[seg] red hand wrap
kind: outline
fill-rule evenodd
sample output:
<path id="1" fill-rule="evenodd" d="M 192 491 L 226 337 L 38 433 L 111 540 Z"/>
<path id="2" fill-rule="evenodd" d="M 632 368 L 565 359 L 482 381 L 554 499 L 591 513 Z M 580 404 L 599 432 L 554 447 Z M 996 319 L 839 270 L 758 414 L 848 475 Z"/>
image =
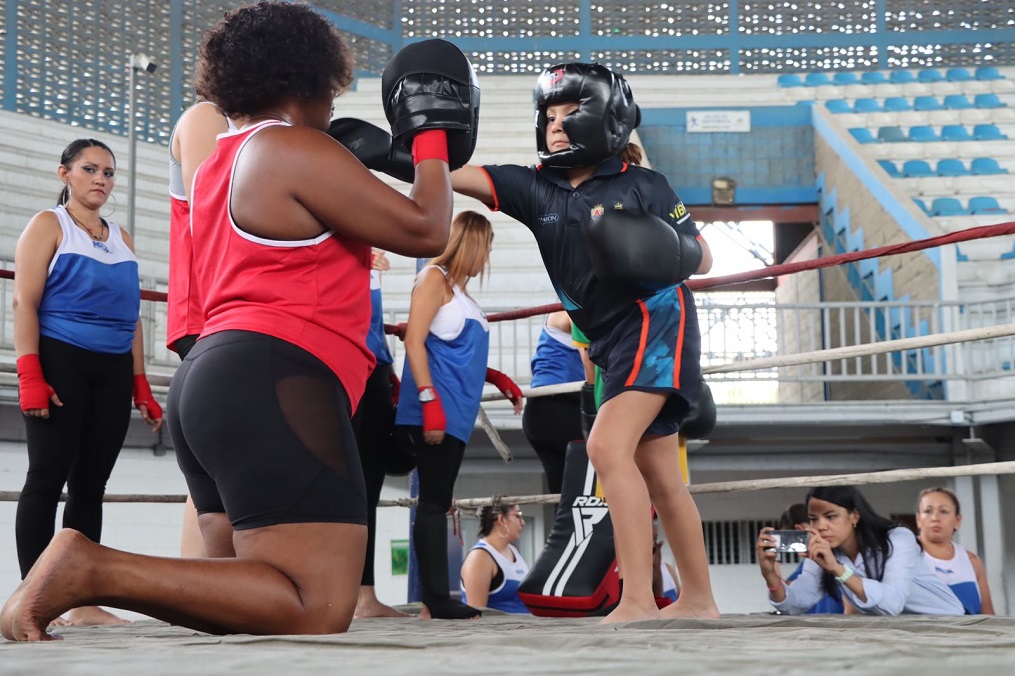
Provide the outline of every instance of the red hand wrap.
<path id="1" fill-rule="evenodd" d="M 38 354 L 27 354 L 18 358 L 16 364 L 19 383 L 19 395 L 21 408 L 23 412 L 34 409 L 50 409 L 50 397 L 56 392 L 45 380 Z"/>
<path id="2" fill-rule="evenodd" d="M 438 159 L 448 163 L 447 135 L 444 129 L 423 130 L 413 138 L 412 157 L 415 166 L 424 160 L 433 159 Z"/>
<path id="3" fill-rule="evenodd" d="M 393 370 L 389 372 L 389 379 L 392 402 L 393 406 L 397 407 L 400 393 L 400 380 Z"/>
<path id="4" fill-rule="evenodd" d="M 134 374 L 133 400 L 135 407 L 140 408 L 141 405 L 145 405 L 151 418 L 158 420 L 162 418 L 163 414 L 161 407 L 155 399 L 153 395 L 145 374 Z"/>
<path id="5" fill-rule="evenodd" d="M 443 431 L 447 428 L 445 415 L 439 394 L 435 388 L 426 388 L 424 387 L 419 390 L 432 389 L 435 397 L 433 401 L 427 402 L 422 404 L 423 426 L 423 431 Z"/>
<path id="6" fill-rule="evenodd" d="M 508 376 L 502 372 L 487 367 L 485 381 L 494 385 L 513 403 L 521 399 L 523 396 L 522 392 L 515 382 Z"/>

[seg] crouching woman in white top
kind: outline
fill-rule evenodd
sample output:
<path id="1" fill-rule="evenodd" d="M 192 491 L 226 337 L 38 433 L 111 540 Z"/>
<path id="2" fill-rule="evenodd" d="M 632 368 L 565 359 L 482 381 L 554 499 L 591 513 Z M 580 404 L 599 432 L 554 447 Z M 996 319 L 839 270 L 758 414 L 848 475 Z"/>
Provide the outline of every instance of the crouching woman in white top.
<path id="1" fill-rule="evenodd" d="M 813 488 L 808 494 L 806 501 L 810 521 L 808 549 L 801 574 L 790 587 L 784 584 L 775 565 L 774 541 L 768 528 L 762 530 L 757 541 L 758 561 L 774 608 L 785 614 L 803 614 L 827 593 L 838 587 L 844 600 L 858 613 L 874 615 L 922 614 L 943 615 L 961 615 L 965 612 L 960 601 L 923 561 L 921 547 L 909 529 L 877 514 L 861 493 L 851 486 Z"/>

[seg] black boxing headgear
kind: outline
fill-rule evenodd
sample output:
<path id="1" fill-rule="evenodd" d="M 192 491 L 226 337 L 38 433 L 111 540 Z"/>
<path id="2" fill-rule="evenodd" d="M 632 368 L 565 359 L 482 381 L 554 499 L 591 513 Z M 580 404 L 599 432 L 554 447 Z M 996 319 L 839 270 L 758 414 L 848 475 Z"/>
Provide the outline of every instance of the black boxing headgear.
<path id="1" fill-rule="evenodd" d="M 536 111 L 536 128 L 538 157 L 544 165 L 557 168 L 569 168 L 594 166 L 617 154 L 625 148 L 632 132 L 640 123 L 641 115 L 628 83 L 622 76 L 597 63 L 567 63 L 550 67 L 541 74 L 534 92 Z M 580 108 L 565 117 L 562 123 L 570 144 L 570 149 L 551 153 L 546 145 L 547 111 L 548 106 L 575 101 Z"/>

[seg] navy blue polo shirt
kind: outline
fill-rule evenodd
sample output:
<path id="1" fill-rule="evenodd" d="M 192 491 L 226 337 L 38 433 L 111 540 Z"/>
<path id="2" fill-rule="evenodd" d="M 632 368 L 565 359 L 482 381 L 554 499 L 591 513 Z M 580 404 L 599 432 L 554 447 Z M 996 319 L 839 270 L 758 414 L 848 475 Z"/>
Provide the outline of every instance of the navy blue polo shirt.
<path id="1" fill-rule="evenodd" d="M 642 290 L 623 284 L 602 282 L 594 274 L 583 229 L 593 217 L 597 217 L 608 209 L 632 209 L 654 214 L 669 223 L 675 230 L 697 237 L 699 233 L 695 223 L 664 175 L 645 168 L 626 164 L 614 157 L 598 165 L 594 175 L 577 187 L 572 187 L 565 171 L 540 166 L 486 165 L 482 167 L 490 177 L 494 201 L 490 206 L 525 224 L 534 234 L 545 266 L 558 297 L 574 322 L 590 340 L 604 337 L 636 298 L 646 295 Z"/>

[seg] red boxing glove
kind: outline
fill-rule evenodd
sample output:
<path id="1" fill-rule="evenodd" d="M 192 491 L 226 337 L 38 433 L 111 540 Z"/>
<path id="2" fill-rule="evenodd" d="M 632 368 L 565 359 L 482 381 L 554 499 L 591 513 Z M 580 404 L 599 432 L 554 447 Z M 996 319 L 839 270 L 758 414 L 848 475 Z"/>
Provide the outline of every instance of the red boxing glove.
<path id="1" fill-rule="evenodd" d="M 414 137 L 412 147 L 412 157 L 414 166 L 422 161 L 430 159 L 438 159 L 448 163 L 448 148 L 446 131 L 442 129 L 431 129 L 420 132 Z"/>
<path id="2" fill-rule="evenodd" d="M 423 426 L 423 431 L 443 431 L 447 428 L 445 413 L 437 390 L 432 387 L 420 387 L 419 392 L 429 391 L 434 398 L 430 401 L 422 402 Z"/>
<path id="3" fill-rule="evenodd" d="M 145 374 L 134 374 L 133 401 L 135 407 L 139 408 L 143 405 L 147 406 L 148 416 L 155 420 L 160 420 L 163 415 L 163 411 L 153 395 Z"/>
<path id="4" fill-rule="evenodd" d="M 38 354 L 27 354 L 18 358 L 16 364 L 19 383 L 19 395 L 21 410 L 25 412 L 34 409 L 49 409 L 51 405 L 50 397 L 56 392 L 44 379 L 41 363 Z"/>
<path id="5" fill-rule="evenodd" d="M 510 402 L 515 403 L 521 400 L 523 396 L 522 392 L 515 382 L 508 376 L 502 372 L 487 367 L 485 380 L 499 389 Z"/>
<path id="6" fill-rule="evenodd" d="M 391 393 L 392 405 L 397 407 L 400 393 L 400 380 L 393 370 L 389 370 L 389 381 Z"/>

